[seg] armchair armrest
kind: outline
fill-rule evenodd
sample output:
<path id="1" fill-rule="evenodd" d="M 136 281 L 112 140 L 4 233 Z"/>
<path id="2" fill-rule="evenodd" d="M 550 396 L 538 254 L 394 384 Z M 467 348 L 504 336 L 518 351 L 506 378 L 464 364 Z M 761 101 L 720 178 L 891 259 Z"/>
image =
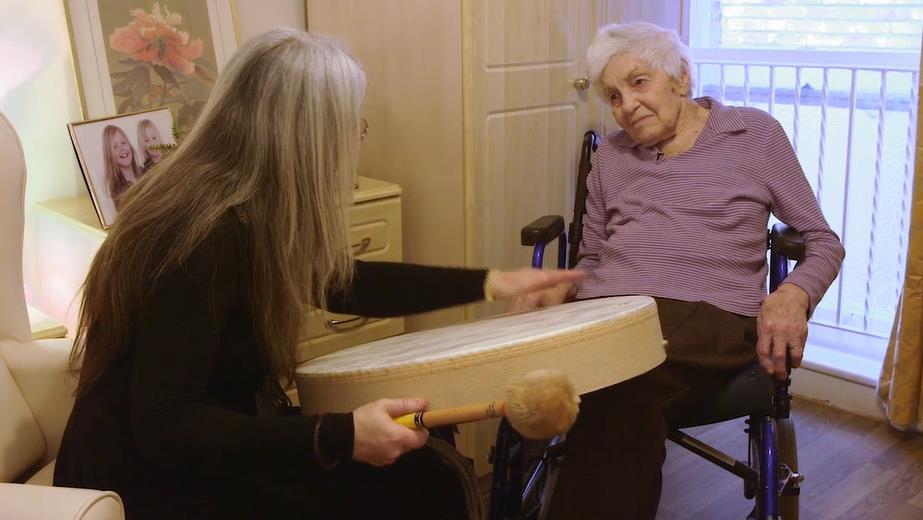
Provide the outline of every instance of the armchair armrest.
<path id="1" fill-rule="evenodd" d="M 563 217 L 556 215 L 546 215 L 535 220 L 521 229 L 521 245 L 526 246 L 533 246 L 539 243 L 548 243 L 559 237 L 564 230 L 564 222 Z"/>
<path id="2" fill-rule="evenodd" d="M 57 519 L 80 520 L 124 520 L 125 516 L 122 501 L 115 492 L 72 488 L 0 483 L 0 518 L 14 518 L 20 520 L 52 520 Z"/>
<path id="3" fill-rule="evenodd" d="M 55 459 L 67 421 L 74 403 L 73 391 L 76 385 L 76 379 L 68 374 L 68 361 L 72 343 L 70 339 L 48 339 L 22 343 L 5 343 L 0 346 L 0 354 L 5 360 L 12 376 L 39 425 L 46 442 L 45 464 Z"/>

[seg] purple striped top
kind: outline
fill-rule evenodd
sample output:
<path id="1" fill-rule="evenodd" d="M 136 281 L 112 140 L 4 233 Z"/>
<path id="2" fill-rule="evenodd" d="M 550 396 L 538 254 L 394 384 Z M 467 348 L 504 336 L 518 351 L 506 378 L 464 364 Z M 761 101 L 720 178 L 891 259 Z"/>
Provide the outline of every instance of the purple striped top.
<path id="1" fill-rule="evenodd" d="M 677 156 L 665 157 L 652 148 L 640 146 L 621 129 L 601 140 L 588 181 L 587 211 L 577 267 L 589 273 L 578 287 L 577 299 L 614 295 L 646 295 L 688 301 L 704 301 L 731 312 L 751 316 L 757 315 L 766 292 L 766 232 L 770 212 L 804 235 L 806 259 L 785 279 L 808 292 L 812 311 L 838 273 L 845 251 L 826 221 L 783 128 L 771 115 L 754 108 L 724 106 L 707 96 L 695 100 L 711 112 L 693 147 Z"/>

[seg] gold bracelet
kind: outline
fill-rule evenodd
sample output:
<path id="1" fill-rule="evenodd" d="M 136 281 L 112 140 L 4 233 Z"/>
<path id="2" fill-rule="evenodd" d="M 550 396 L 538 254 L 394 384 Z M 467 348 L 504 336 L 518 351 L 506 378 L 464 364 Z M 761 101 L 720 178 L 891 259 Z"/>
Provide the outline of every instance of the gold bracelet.
<path id="1" fill-rule="evenodd" d="M 313 440 L 313 444 L 315 457 L 319 465 L 326 470 L 331 470 L 338 466 L 339 461 L 335 461 L 331 463 L 326 462 L 321 456 L 320 441 L 320 435 L 321 425 L 325 415 L 319 415 L 315 425 Z"/>
<path id="2" fill-rule="evenodd" d="M 495 302 L 495 292 L 496 288 L 493 282 L 492 277 L 497 271 L 492 269 L 487 272 L 484 280 L 483 287 L 483 292 L 485 301 L 490 302 Z"/>

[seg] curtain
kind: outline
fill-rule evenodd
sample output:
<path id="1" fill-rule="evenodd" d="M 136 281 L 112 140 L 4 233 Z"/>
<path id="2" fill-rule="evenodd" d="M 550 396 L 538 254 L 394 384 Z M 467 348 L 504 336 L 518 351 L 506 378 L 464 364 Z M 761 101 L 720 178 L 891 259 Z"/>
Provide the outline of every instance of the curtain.
<path id="1" fill-rule="evenodd" d="M 908 251 L 903 291 L 898 306 L 878 385 L 878 397 L 888 421 L 897 429 L 923 431 L 923 359 L 923 280 L 923 123 L 923 99 L 918 105 L 917 138 Z M 918 92 L 923 91 L 918 85 Z"/>

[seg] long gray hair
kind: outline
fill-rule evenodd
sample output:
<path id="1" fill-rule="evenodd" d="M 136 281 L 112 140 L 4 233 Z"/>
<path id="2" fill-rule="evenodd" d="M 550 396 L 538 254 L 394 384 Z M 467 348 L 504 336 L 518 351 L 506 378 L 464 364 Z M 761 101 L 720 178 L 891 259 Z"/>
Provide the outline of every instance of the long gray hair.
<path id="1" fill-rule="evenodd" d="M 291 380 L 295 364 L 295 346 L 303 329 L 307 306 L 324 307 L 328 288 L 345 286 L 352 277 L 352 255 L 348 243 L 347 215 L 359 144 L 359 111 L 366 84 L 363 70 L 335 39 L 294 30 L 276 29 L 249 40 L 228 62 L 194 127 L 178 149 L 128 192 L 119 216 L 93 262 L 85 284 L 72 368 L 85 353 L 77 393 L 85 392 L 118 357 L 128 344 L 132 327 L 131 320 L 158 278 L 182 263 L 230 210 L 244 217 L 251 232 L 252 262 L 251 305 L 256 336 L 264 345 L 274 373 Z"/>

